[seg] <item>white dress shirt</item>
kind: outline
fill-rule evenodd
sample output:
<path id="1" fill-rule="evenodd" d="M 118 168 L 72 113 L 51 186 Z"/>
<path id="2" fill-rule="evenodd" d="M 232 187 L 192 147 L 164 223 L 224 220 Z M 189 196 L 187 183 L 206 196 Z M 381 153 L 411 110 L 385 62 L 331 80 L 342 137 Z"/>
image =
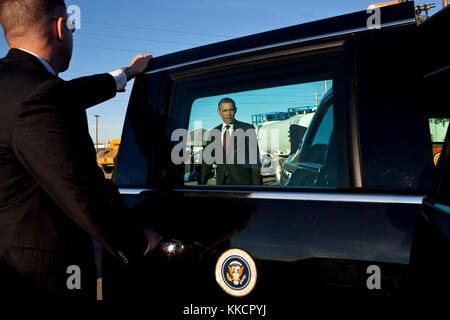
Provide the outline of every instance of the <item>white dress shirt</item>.
<path id="1" fill-rule="evenodd" d="M 233 122 L 234 123 L 234 119 L 232 123 L 228 124 L 223 123 L 222 126 L 222 131 L 221 136 L 222 144 L 223 146 L 223 140 L 225 131 L 227 130 L 226 127 L 228 125 L 230 126 L 228 130 L 229 130 L 229 134 L 231 138 L 231 136 L 234 128 Z"/>

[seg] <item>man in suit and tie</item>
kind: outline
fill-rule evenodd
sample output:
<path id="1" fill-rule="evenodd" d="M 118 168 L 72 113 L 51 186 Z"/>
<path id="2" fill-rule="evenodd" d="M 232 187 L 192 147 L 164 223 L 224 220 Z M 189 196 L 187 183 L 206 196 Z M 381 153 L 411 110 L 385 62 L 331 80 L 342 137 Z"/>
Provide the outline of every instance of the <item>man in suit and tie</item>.
<path id="1" fill-rule="evenodd" d="M 0 0 L 0 22 L 10 49 L 6 57 L 0 61 L 0 295 L 19 299 L 66 298 L 96 298 L 96 272 L 94 260 L 92 237 L 101 243 L 105 249 L 125 264 L 137 262 L 157 246 L 161 238 L 157 233 L 147 229 L 143 230 L 133 222 L 130 210 L 122 199 L 115 185 L 105 178 L 97 164 L 94 145 L 89 134 L 85 109 L 114 97 L 118 91 L 123 91 L 128 80 L 145 71 L 151 58 L 150 54 L 137 56 L 128 67 L 112 72 L 66 81 L 59 78 L 58 74 L 68 68 L 72 53 L 74 29 L 68 21 L 67 9 L 64 0 Z"/>
<path id="2" fill-rule="evenodd" d="M 212 130 L 221 135 L 221 148 L 223 148 L 223 157 L 219 156 L 216 162 L 216 185 L 262 185 L 262 178 L 260 174 L 260 163 L 255 128 L 250 124 L 236 120 L 235 117 L 237 110 L 235 101 L 230 98 L 224 98 L 219 101 L 217 111 L 221 118 L 223 123 Z M 201 167 L 201 173 L 200 184 L 206 185 L 212 169 L 212 165 L 204 162 Z M 210 140 L 204 149 L 207 150 L 214 139 Z"/>

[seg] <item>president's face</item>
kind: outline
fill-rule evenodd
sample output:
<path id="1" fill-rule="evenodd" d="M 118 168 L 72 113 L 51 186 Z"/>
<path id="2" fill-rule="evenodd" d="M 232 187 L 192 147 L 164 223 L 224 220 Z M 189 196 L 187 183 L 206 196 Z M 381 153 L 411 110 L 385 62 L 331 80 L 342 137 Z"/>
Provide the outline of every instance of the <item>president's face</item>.
<path id="1" fill-rule="evenodd" d="M 219 108 L 218 111 L 218 113 L 221 117 L 223 121 L 223 123 L 227 124 L 231 124 L 234 119 L 237 110 L 235 107 L 234 108 L 232 103 L 222 103 Z"/>

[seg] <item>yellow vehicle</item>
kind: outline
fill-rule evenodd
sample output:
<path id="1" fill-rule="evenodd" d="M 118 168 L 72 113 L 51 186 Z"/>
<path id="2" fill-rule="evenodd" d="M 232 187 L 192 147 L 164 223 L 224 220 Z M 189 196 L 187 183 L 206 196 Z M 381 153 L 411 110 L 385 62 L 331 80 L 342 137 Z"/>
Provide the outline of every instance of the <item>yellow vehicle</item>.
<path id="1" fill-rule="evenodd" d="M 111 145 L 107 146 L 104 150 L 98 152 L 97 155 L 97 159 L 98 165 L 102 168 L 105 173 L 111 173 L 113 170 L 115 165 L 114 158 L 117 156 L 121 140 L 122 139 L 113 139 L 110 144 Z"/>

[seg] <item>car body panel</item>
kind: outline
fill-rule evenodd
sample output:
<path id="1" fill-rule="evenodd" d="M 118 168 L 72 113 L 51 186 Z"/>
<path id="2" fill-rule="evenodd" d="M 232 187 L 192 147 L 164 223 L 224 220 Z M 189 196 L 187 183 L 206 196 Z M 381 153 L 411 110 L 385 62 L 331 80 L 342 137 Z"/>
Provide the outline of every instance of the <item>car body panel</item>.
<path id="1" fill-rule="evenodd" d="M 424 197 L 432 193 L 435 179 L 427 114 L 420 88 L 423 83 L 422 74 L 412 67 L 421 55 L 417 48 L 418 30 L 415 23 L 413 2 L 381 8 L 383 28 L 374 30 L 367 28 L 367 11 L 360 12 L 210 45 L 156 58 L 150 71 L 144 76 L 136 79 L 126 117 L 119 156 L 116 182 L 129 206 L 135 208 L 136 220 L 166 236 L 207 248 L 200 253 L 195 251 L 181 259 L 168 260 L 156 255 L 149 258 L 148 264 L 127 269 L 119 265 L 106 253 L 104 257 L 104 298 L 109 299 L 136 299 L 170 297 L 172 302 L 207 301 L 224 304 L 232 301 L 242 303 L 267 303 L 280 306 L 303 295 L 342 294 L 372 295 L 378 292 L 369 290 L 366 284 L 368 266 L 378 265 L 383 273 L 381 294 L 390 295 L 410 285 L 410 254 L 416 222 Z M 277 78 L 282 73 L 311 64 L 320 64 L 334 63 L 333 96 L 335 108 L 334 124 L 342 146 L 338 154 L 338 163 L 345 171 L 338 173 L 339 187 L 314 186 L 286 188 L 239 186 L 184 186 L 182 167 L 173 164 L 170 158 L 171 134 L 176 128 L 186 128 L 195 90 L 204 90 L 203 95 L 216 94 L 239 76 L 242 81 L 229 87 L 238 90 L 258 82 L 263 70 Z M 220 289 L 214 279 L 216 261 L 229 248 L 242 248 L 254 258 L 259 274 L 256 287 L 248 296 L 237 300 Z M 227 202 L 235 208 L 235 212 L 224 211 Z M 289 294 L 295 289 L 297 296 Z"/>

